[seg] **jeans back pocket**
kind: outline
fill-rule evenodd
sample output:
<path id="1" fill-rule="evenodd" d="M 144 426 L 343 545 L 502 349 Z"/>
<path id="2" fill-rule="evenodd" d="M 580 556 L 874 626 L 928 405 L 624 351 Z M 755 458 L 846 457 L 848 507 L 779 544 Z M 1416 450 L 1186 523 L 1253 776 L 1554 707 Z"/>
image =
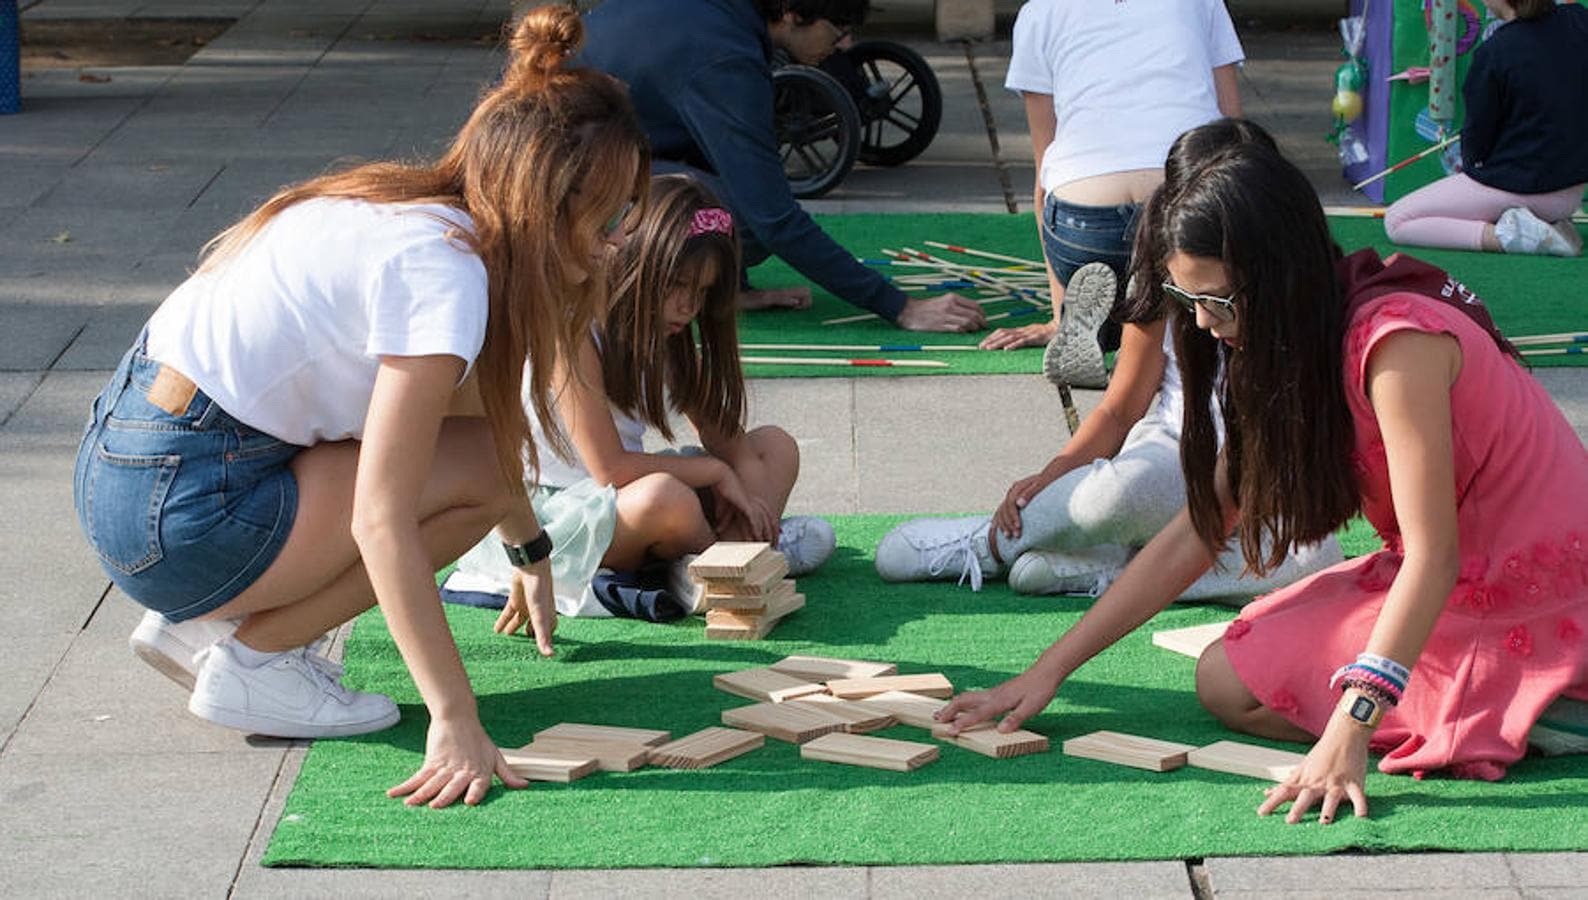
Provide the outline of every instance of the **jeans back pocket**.
<path id="1" fill-rule="evenodd" d="M 108 451 L 101 443 L 93 449 L 84 478 L 84 523 L 90 543 L 105 564 L 127 575 L 136 574 L 161 561 L 163 554 L 160 531 L 162 512 L 181 459 L 178 455 L 143 455 L 121 454 Z"/>

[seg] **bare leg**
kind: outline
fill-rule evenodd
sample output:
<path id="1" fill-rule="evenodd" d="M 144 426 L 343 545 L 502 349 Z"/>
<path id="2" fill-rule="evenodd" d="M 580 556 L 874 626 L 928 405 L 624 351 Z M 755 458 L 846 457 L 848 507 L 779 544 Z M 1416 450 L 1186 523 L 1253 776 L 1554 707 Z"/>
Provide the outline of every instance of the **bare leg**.
<path id="1" fill-rule="evenodd" d="M 245 645 L 267 652 L 302 646 L 373 605 L 375 599 L 351 533 L 352 499 L 359 444 L 350 441 L 309 447 L 293 460 L 292 469 L 298 485 L 299 505 L 291 533 L 279 556 L 254 585 L 208 616 L 214 618 L 246 618 L 236 635 Z M 431 561 L 438 566 L 454 558 L 483 537 L 507 511 L 507 494 L 495 457 L 488 424 L 482 419 L 449 418 L 443 422 L 432 471 L 420 499 L 421 533 Z"/>
<path id="2" fill-rule="evenodd" d="M 618 491 L 617 518 L 612 540 L 602 560 L 603 565 L 620 570 L 638 569 L 649 556 L 664 559 L 674 559 L 685 554 L 703 551 L 716 539 L 693 488 L 673 476 L 662 473 L 654 473 L 635 480 Z"/>
<path id="3" fill-rule="evenodd" d="M 746 436 L 753 458 L 741 462 L 736 470 L 747 492 L 761 500 L 780 519 L 799 473 L 799 451 L 796 441 L 784 430 L 776 426 L 762 426 L 749 432 Z M 741 540 L 749 537 L 741 533 L 742 523 L 718 533 L 719 538 L 726 540 Z"/>
<path id="4" fill-rule="evenodd" d="M 1234 730 L 1270 739 L 1310 743 L 1316 740 L 1316 736 L 1298 727 L 1277 713 L 1261 705 L 1237 675 L 1224 653 L 1221 640 L 1208 647 L 1199 659 L 1196 670 L 1196 688 L 1198 697 L 1203 706 L 1223 724 Z"/>

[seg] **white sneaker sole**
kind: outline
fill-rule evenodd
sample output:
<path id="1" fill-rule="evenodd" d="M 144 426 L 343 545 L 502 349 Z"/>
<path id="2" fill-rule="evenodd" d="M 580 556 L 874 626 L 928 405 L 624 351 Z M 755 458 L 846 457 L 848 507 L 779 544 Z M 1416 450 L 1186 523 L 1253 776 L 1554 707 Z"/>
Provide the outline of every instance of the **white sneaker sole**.
<path id="1" fill-rule="evenodd" d="M 1097 341 L 1097 334 L 1112 309 L 1117 293 L 1117 277 L 1105 263 L 1090 263 L 1078 269 L 1071 279 L 1063 298 L 1059 329 L 1046 348 L 1043 359 L 1043 375 L 1057 386 L 1065 385 L 1086 388 L 1102 388 L 1107 386 L 1108 374 L 1102 350 Z"/>
<path id="2" fill-rule="evenodd" d="M 196 685 L 196 674 L 175 659 L 163 652 L 156 645 L 131 638 L 128 643 L 135 656 L 191 694 Z"/>
<path id="3" fill-rule="evenodd" d="M 323 725 L 281 720 L 253 713 L 197 702 L 196 698 L 189 702 L 189 711 L 204 720 L 247 733 L 279 738 L 298 739 L 316 739 L 354 736 L 383 730 L 396 724 L 400 719 L 400 709 L 394 708 L 376 719 L 360 722 L 347 722 Z"/>

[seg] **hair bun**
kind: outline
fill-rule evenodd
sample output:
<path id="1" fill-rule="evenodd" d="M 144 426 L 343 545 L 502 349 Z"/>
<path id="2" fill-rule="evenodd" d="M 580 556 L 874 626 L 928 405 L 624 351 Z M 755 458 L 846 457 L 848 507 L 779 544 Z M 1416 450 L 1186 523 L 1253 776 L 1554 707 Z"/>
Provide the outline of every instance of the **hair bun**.
<path id="1" fill-rule="evenodd" d="M 583 23 L 575 10 L 563 4 L 548 4 L 531 10 L 518 22 L 508 43 L 512 57 L 503 81 L 513 84 L 538 84 L 550 78 L 582 47 L 584 35 Z"/>

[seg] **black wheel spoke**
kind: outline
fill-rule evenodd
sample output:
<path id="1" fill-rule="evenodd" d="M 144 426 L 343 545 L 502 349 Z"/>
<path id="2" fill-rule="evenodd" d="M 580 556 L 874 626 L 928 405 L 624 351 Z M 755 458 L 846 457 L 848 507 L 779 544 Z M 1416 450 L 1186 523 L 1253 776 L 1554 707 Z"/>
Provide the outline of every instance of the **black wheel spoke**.
<path id="1" fill-rule="evenodd" d="M 920 124 L 921 120 L 898 109 L 894 109 L 885 117 L 888 122 L 907 132 L 913 132 Z"/>

